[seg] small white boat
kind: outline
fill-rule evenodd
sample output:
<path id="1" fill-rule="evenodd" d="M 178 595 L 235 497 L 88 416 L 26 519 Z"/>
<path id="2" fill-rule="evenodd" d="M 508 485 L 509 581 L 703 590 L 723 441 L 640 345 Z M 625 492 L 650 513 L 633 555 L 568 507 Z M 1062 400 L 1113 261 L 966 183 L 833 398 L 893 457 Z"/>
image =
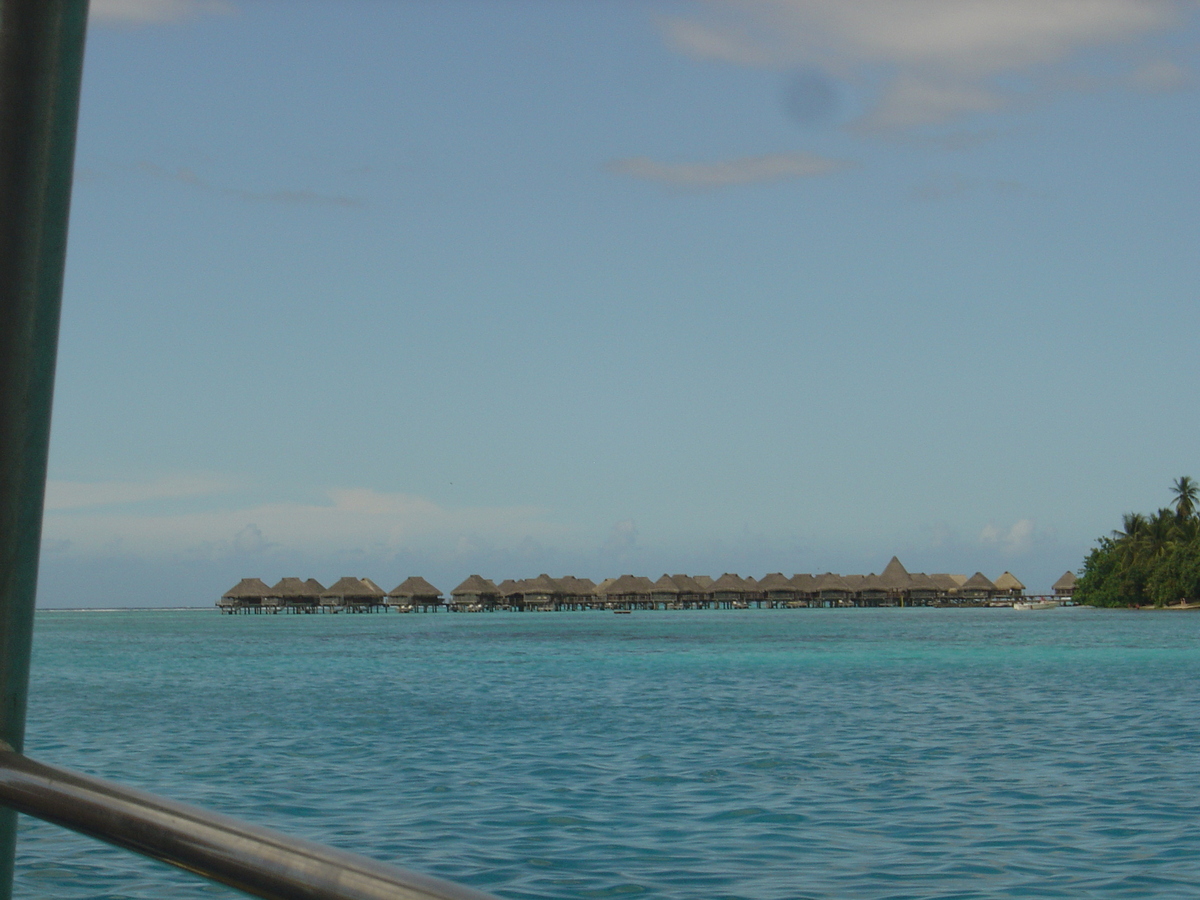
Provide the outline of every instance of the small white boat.
<path id="1" fill-rule="evenodd" d="M 1043 610 L 1056 608 L 1060 605 L 1058 601 L 1047 599 L 1027 601 L 1015 601 L 1011 607 L 1015 610 Z"/>

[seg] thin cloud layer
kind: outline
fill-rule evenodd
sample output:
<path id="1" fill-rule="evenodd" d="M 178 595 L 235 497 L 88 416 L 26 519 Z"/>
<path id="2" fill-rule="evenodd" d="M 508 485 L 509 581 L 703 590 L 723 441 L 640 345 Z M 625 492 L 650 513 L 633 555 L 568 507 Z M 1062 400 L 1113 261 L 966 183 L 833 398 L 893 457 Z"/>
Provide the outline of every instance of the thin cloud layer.
<path id="1" fill-rule="evenodd" d="M 218 557 L 276 550 L 283 552 L 356 552 L 485 545 L 509 546 L 563 536 L 567 529 L 546 519 L 544 510 L 532 507 L 443 507 L 425 498 L 365 489 L 328 490 L 325 503 L 280 503 L 157 514 L 133 510 L 97 511 L 96 507 L 156 498 L 193 496 L 201 492 L 202 484 L 190 486 L 183 481 L 138 485 L 119 483 L 89 486 L 56 484 L 54 506 L 48 505 L 44 531 L 46 545 L 57 552 L 83 557 L 121 555 L 155 558 L 181 556 Z"/>
<path id="2" fill-rule="evenodd" d="M 229 14 L 235 11 L 233 4 L 224 0 L 91 0 L 90 15 L 94 21 L 130 24 L 160 24 L 174 22 L 212 14 Z"/>
<path id="3" fill-rule="evenodd" d="M 864 128 L 899 129 L 938 123 L 966 113 L 990 111 L 1004 106 L 1015 97 L 1013 86 L 998 84 L 1001 77 L 1036 75 L 1039 68 L 1062 62 L 1086 50 L 1117 48 L 1174 28 L 1197 6 L 1195 0 L 853 0 L 713 0 L 702 17 L 672 18 L 663 22 L 669 45 L 696 58 L 778 70 L 816 66 L 843 78 L 861 82 L 885 80 L 879 101 L 858 123 Z M 1146 82 L 1156 89 L 1165 82 L 1179 84 L 1177 64 L 1158 59 L 1145 64 Z"/>
<path id="4" fill-rule="evenodd" d="M 132 504 L 158 500 L 194 497 L 223 493 L 233 487 L 229 480 L 211 476 L 175 475 L 144 482 L 79 482 L 55 480 L 48 481 L 44 509 L 48 511 L 76 510 Z"/>
<path id="5" fill-rule="evenodd" d="M 806 153 L 788 153 L 734 159 L 712 162 L 663 163 L 646 157 L 636 157 L 610 162 L 606 168 L 613 173 L 676 187 L 699 190 L 826 175 L 851 167 L 851 163 Z"/>

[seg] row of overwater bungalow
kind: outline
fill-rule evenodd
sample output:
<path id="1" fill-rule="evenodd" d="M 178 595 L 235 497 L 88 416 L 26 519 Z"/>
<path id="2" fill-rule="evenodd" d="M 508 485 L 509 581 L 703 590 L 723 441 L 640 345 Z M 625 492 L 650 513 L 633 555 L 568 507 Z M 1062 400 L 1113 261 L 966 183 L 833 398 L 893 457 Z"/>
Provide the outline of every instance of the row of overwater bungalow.
<path id="1" fill-rule="evenodd" d="M 243 579 L 216 603 L 223 612 L 378 612 L 393 609 L 403 612 L 436 611 L 443 606 L 453 611 L 529 610 L 759 608 L 1007 605 L 1024 596 L 1026 587 L 1008 571 L 993 582 L 978 572 L 972 575 L 909 573 L 895 556 L 879 575 L 796 574 L 789 578 L 777 572 L 758 579 L 727 573 L 716 579 L 705 576 L 664 575 L 656 581 L 629 574 L 595 583 L 586 578 L 541 576 L 497 583 L 476 574 L 467 578 L 444 599 L 441 591 L 423 578 L 414 575 L 387 593 L 368 578 L 343 577 L 327 589 L 314 579 L 284 578 L 271 588 L 258 578 Z M 1059 599 L 1069 598 L 1074 591 L 1075 576 L 1068 571 L 1052 588 Z"/>

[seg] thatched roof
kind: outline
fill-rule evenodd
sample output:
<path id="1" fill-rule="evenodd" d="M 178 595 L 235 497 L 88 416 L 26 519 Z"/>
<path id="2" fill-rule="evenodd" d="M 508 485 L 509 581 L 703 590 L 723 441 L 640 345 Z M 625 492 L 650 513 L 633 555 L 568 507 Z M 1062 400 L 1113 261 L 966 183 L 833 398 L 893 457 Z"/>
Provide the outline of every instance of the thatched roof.
<path id="1" fill-rule="evenodd" d="M 326 590 L 322 584 L 314 578 L 306 579 L 305 584 L 313 591 L 315 596 L 318 596 Z"/>
<path id="2" fill-rule="evenodd" d="M 244 599 L 259 599 L 269 596 L 277 596 L 260 578 L 244 578 L 222 596 L 222 598 L 235 600 Z"/>
<path id="3" fill-rule="evenodd" d="M 713 594 L 720 593 L 735 593 L 744 594 L 753 590 L 735 573 L 723 573 L 706 591 Z"/>
<path id="4" fill-rule="evenodd" d="M 452 595 L 500 595 L 499 589 L 491 580 L 483 578 L 477 574 L 473 574 L 466 579 L 452 591 Z"/>
<path id="5" fill-rule="evenodd" d="M 311 598 L 319 596 L 320 591 L 315 591 L 309 584 L 296 577 L 284 577 L 270 589 L 270 596 L 282 598 Z"/>
<path id="6" fill-rule="evenodd" d="M 697 581 L 690 576 L 685 574 L 676 574 L 671 576 L 672 580 L 679 589 L 681 593 L 692 594 L 702 594 L 705 590 Z"/>
<path id="7" fill-rule="evenodd" d="M 524 594 L 552 595 L 564 593 L 562 589 L 551 577 L 544 573 L 535 578 L 529 579 L 524 584 Z"/>
<path id="8" fill-rule="evenodd" d="M 1077 583 L 1077 578 L 1073 572 L 1067 571 L 1052 585 L 1052 590 L 1058 591 L 1073 590 Z"/>
<path id="9" fill-rule="evenodd" d="M 386 596 L 386 592 L 370 579 L 366 577 L 360 577 L 358 580 L 367 586 L 373 596 L 383 597 Z"/>
<path id="10" fill-rule="evenodd" d="M 604 589 L 604 593 L 608 595 L 625 595 L 648 594 L 653 590 L 653 583 L 643 576 L 635 576 L 626 574 L 617 578 Z"/>
<path id="11" fill-rule="evenodd" d="M 596 586 L 590 579 L 584 578 L 578 578 L 574 576 L 564 576 L 554 580 L 560 585 L 566 595 L 571 596 L 590 596 L 596 593 Z"/>
<path id="12" fill-rule="evenodd" d="M 853 592 L 845 579 L 834 573 L 829 572 L 817 577 L 814 590 L 819 591 L 839 591 L 847 593 Z"/>
<path id="13" fill-rule="evenodd" d="M 656 581 L 653 586 L 654 593 L 678 595 L 681 591 L 680 587 L 674 581 L 671 576 L 664 574 L 661 578 Z"/>
<path id="14" fill-rule="evenodd" d="M 710 576 L 704 575 L 698 575 L 693 577 L 693 579 L 700 587 L 703 591 L 707 591 L 715 581 Z"/>
<path id="15" fill-rule="evenodd" d="M 841 577 L 850 590 L 856 592 L 862 589 L 862 584 L 866 577 L 860 574 L 848 574 Z"/>
<path id="16" fill-rule="evenodd" d="M 939 590 L 950 592 L 957 592 L 962 585 L 967 580 L 965 576 L 960 576 L 944 573 L 934 573 L 928 576 L 937 586 Z"/>
<path id="17" fill-rule="evenodd" d="M 939 591 L 944 590 L 932 577 L 923 573 L 910 573 L 909 578 L 909 590 L 914 591 Z"/>
<path id="18" fill-rule="evenodd" d="M 337 581 L 326 590 L 321 593 L 321 598 L 338 598 L 373 599 L 378 596 L 382 596 L 382 592 L 376 594 L 372 587 L 364 583 L 361 579 L 349 576 L 345 576 Z"/>
<path id="19" fill-rule="evenodd" d="M 986 591 L 993 592 L 997 590 L 996 585 L 988 579 L 981 572 L 977 572 L 963 584 L 960 589 L 962 591 Z"/>
<path id="20" fill-rule="evenodd" d="M 752 576 L 747 576 L 741 580 L 752 590 L 757 590 L 759 586 L 759 582 Z"/>
<path id="21" fill-rule="evenodd" d="M 815 592 L 817 589 L 816 585 L 817 581 L 811 574 L 799 573 L 793 575 L 789 581 L 793 588 L 799 592 L 807 594 Z"/>
<path id="22" fill-rule="evenodd" d="M 1003 574 L 996 579 L 994 583 L 996 588 L 1003 591 L 1023 591 L 1026 587 L 1007 570 Z"/>
<path id="23" fill-rule="evenodd" d="M 862 578 L 861 582 L 857 585 L 856 590 L 860 592 L 885 593 L 889 590 L 880 576 L 871 573 Z"/>
<path id="24" fill-rule="evenodd" d="M 912 585 L 912 576 L 894 555 L 879 577 L 883 589 L 896 592 L 908 590 Z"/>
<path id="25" fill-rule="evenodd" d="M 763 591 L 794 591 L 795 589 L 791 582 L 781 573 L 771 573 L 764 576 L 762 580 L 758 582 L 758 588 Z"/>
<path id="26" fill-rule="evenodd" d="M 609 577 L 602 580 L 595 588 L 595 594 L 602 595 L 607 593 L 608 589 L 617 579 L 613 577 Z"/>
<path id="27" fill-rule="evenodd" d="M 404 597 L 441 598 L 441 591 L 422 577 L 418 576 L 411 576 L 391 591 L 387 596 L 392 597 Z"/>
<path id="28" fill-rule="evenodd" d="M 523 593 L 523 583 L 512 579 L 506 579 L 498 585 L 498 592 L 505 597 L 510 597 Z"/>

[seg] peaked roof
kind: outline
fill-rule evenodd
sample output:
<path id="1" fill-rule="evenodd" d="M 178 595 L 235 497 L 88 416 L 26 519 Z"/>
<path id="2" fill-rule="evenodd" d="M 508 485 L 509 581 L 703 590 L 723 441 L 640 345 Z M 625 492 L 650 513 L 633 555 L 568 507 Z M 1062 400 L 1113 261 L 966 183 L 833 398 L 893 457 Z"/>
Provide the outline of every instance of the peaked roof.
<path id="1" fill-rule="evenodd" d="M 523 593 L 523 588 L 522 583 L 511 579 L 506 579 L 499 584 L 498 589 L 499 593 L 506 597 L 518 594 Z"/>
<path id="2" fill-rule="evenodd" d="M 617 579 L 610 577 L 604 579 L 598 584 L 595 587 L 595 593 L 600 594 L 606 593 L 608 589 Z"/>
<path id="3" fill-rule="evenodd" d="M 817 577 L 814 589 L 818 591 L 840 591 L 850 593 L 852 592 L 851 588 L 843 578 L 835 573 L 828 572 L 823 575 Z"/>
<path id="4" fill-rule="evenodd" d="M 746 593 L 751 590 L 749 585 L 735 573 L 725 573 L 712 583 L 707 590 L 711 593 L 723 592 L 730 593 Z"/>
<path id="5" fill-rule="evenodd" d="M 411 576 L 391 591 L 388 596 L 395 597 L 441 597 L 441 591 L 422 577 L 418 576 Z"/>
<path id="6" fill-rule="evenodd" d="M 997 588 L 1005 591 L 1020 590 L 1024 590 L 1026 587 L 1007 570 L 993 582 Z"/>
<path id="7" fill-rule="evenodd" d="M 271 596 L 280 597 L 313 597 L 318 596 L 320 592 L 315 590 L 307 583 L 296 577 L 284 577 L 271 588 Z"/>
<path id="8" fill-rule="evenodd" d="M 552 579 L 547 574 L 543 573 L 535 578 L 527 580 L 524 585 L 524 593 L 528 594 L 532 593 L 537 594 L 559 594 L 563 593 L 562 588 Z"/>
<path id="9" fill-rule="evenodd" d="M 934 591 L 943 590 L 935 580 L 930 576 L 924 573 L 910 573 L 909 577 L 910 581 L 909 586 L 910 590 Z"/>
<path id="10" fill-rule="evenodd" d="M 868 592 L 886 592 L 888 588 L 880 576 L 871 573 L 864 577 L 857 587 L 857 591 Z"/>
<path id="11" fill-rule="evenodd" d="M 369 598 L 377 596 L 373 588 L 358 578 L 346 576 L 337 581 L 320 595 L 324 597 L 360 597 Z"/>
<path id="12" fill-rule="evenodd" d="M 471 575 L 452 591 L 452 595 L 469 594 L 492 594 L 499 595 L 500 592 L 497 586 L 491 581 L 476 574 Z"/>
<path id="13" fill-rule="evenodd" d="M 890 591 L 902 591 L 910 589 L 913 585 L 912 576 L 894 555 L 879 577 L 883 588 Z"/>
<path id="14" fill-rule="evenodd" d="M 617 578 L 604 589 L 604 593 L 613 595 L 632 594 L 649 594 L 653 588 L 653 583 L 643 576 L 635 576 L 626 574 Z"/>
<path id="15" fill-rule="evenodd" d="M 804 573 L 799 573 L 793 575 L 789 581 L 793 588 L 802 593 L 810 593 L 817 590 L 816 585 L 817 579 L 810 574 Z"/>
<path id="16" fill-rule="evenodd" d="M 260 598 L 268 596 L 275 596 L 270 588 L 260 578 L 244 578 L 221 597 L 229 599 L 245 599 Z"/>
<path id="17" fill-rule="evenodd" d="M 981 572 L 977 572 L 961 586 L 961 590 L 972 591 L 993 591 L 997 590 L 997 586 L 983 575 Z"/>
<path id="18" fill-rule="evenodd" d="M 861 586 L 866 576 L 859 574 L 849 574 L 842 576 L 842 578 L 846 584 L 853 592 L 861 589 Z"/>
<path id="19" fill-rule="evenodd" d="M 655 593 L 662 593 L 679 594 L 681 590 L 672 577 L 665 573 L 661 578 L 656 581 L 653 586 Z"/>
<path id="20" fill-rule="evenodd" d="M 590 579 L 584 578 L 578 578 L 574 576 L 565 576 L 555 579 L 562 588 L 566 594 L 574 596 L 584 596 L 594 594 L 596 590 L 596 585 Z"/>
<path id="21" fill-rule="evenodd" d="M 967 580 L 966 575 L 960 575 L 944 573 L 933 573 L 929 577 L 938 585 L 939 589 L 950 591 L 958 591 Z"/>
<path id="22" fill-rule="evenodd" d="M 368 587 L 373 595 L 378 596 L 386 596 L 386 592 L 370 579 L 366 577 L 360 577 L 358 580 Z"/>
<path id="23" fill-rule="evenodd" d="M 314 591 L 318 597 L 326 589 L 320 582 L 313 578 L 309 578 L 304 582 L 308 587 Z"/>
<path id="24" fill-rule="evenodd" d="M 1073 572 L 1067 571 L 1052 585 L 1052 590 L 1060 590 L 1071 589 L 1075 587 L 1077 583 L 1077 578 Z"/>
<path id="25" fill-rule="evenodd" d="M 693 579 L 701 588 L 703 592 L 709 589 L 713 583 L 713 579 L 709 576 L 705 575 L 693 576 Z"/>
<path id="26" fill-rule="evenodd" d="M 671 576 L 672 580 L 678 587 L 682 593 L 691 593 L 698 594 L 703 593 L 705 589 L 697 582 L 697 580 L 686 574 L 676 574 Z"/>
<path id="27" fill-rule="evenodd" d="M 764 576 L 762 580 L 758 582 L 758 588 L 764 591 L 794 590 L 794 585 L 781 573 L 771 573 Z"/>

